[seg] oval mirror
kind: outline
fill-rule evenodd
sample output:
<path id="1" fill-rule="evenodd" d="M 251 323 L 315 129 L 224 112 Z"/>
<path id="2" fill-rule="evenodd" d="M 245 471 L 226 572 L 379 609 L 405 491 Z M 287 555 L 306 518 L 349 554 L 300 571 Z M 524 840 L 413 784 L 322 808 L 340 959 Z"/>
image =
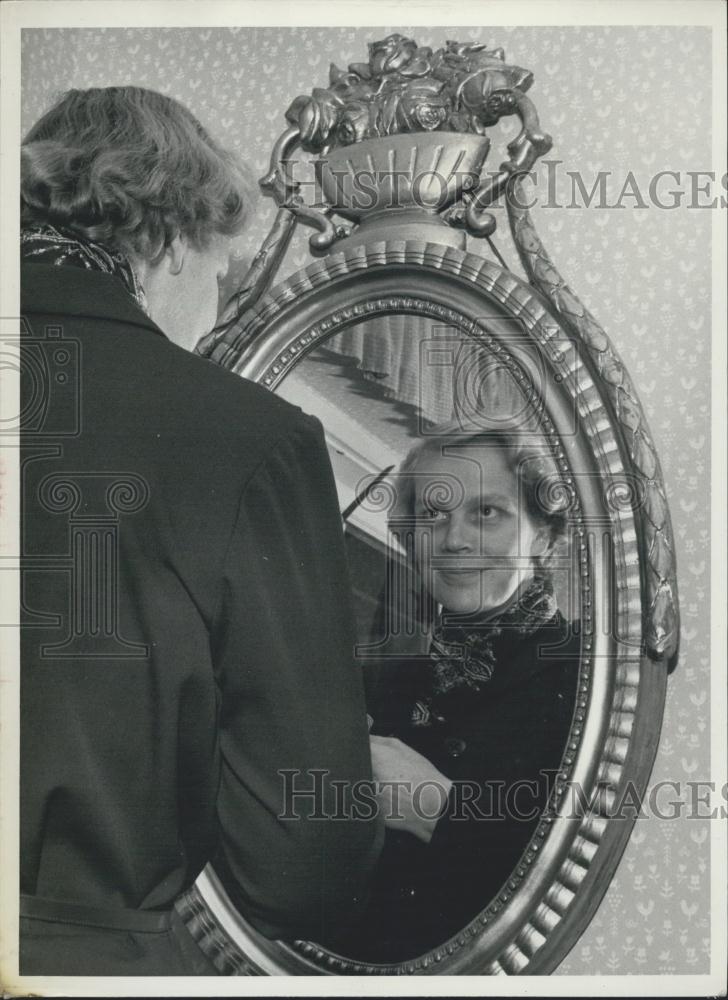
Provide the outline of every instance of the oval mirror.
<path id="1" fill-rule="evenodd" d="M 370 46 L 370 69 L 332 70 L 329 89 L 295 100 L 263 185 L 280 204 L 276 223 L 220 329 L 202 346 L 211 359 L 266 386 L 322 420 L 339 494 L 357 614 L 357 656 L 365 673 L 374 755 L 397 749 L 429 764 L 420 781 L 417 830 L 389 827 L 367 908 L 334 942 L 271 942 L 254 931 L 236 911 L 218 874 L 209 866 L 179 906 L 192 933 L 221 971 L 236 974 L 532 974 L 552 971 L 582 933 L 611 879 L 636 813 L 620 807 L 625 788 L 639 798 L 647 783 L 658 742 L 668 667 L 676 655 L 678 624 L 671 531 L 659 465 L 632 382 L 603 330 L 562 279 L 539 239 L 520 187 L 523 176 L 550 144 L 527 97 L 530 73 L 505 63 L 502 51 L 451 43 L 435 54 L 397 35 Z M 310 246 L 320 259 L 264 293 L 299 220 L 317 229 Z M 484 128 L 513 113 L 522 124 L 503 169 L 485 179 L 482 170 L 489 144 Z M 524 277 L 495 261 L 488 239 L 496 223 L 487 207 L 503 196 Z M 299 147 L 314 154 L 325 207 L 305 208 L 290 170 L 291 153 Z M 373 70 L 376 53 L 406 44 L 408 56 L 423 63 L 416 80 Z M 431 768 L 443 779 L 448 799 L 438 799 Z M 466 232 L 486 251 L 465 251 Z"/>

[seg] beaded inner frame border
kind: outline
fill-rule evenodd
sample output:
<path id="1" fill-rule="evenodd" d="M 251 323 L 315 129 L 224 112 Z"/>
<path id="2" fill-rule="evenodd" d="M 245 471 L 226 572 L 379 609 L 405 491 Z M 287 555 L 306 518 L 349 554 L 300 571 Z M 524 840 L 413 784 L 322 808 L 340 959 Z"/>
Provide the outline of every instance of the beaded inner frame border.
<path id="1" fill-rule="evenodd" d="M 413 961 L 384 966 L 350 961 L 310 942 L 267 942 L 238 915 L 213 871 L 209 867 L 179 905 L 190 931 L 222 973 L 242 975 L 311 974 L 355 975 L 460 974 L 530 974 L 552 972 L 585 929 L 613 875 L 634 820 L 634 814 L 613 815 L 626 782 L 642 795 L 654 761 L 665 699 L 665 667 L 642 656 L 643 633 L 642 568 L 644 548 L 620 432 L 586 352 L 563 331 L 540 295 L 521 279 L 484 258 L 445 246 L 414 241 L 388 242 L 351 248 L 312 264 L 280 284 L 243 317 L 241 331 L 218 342 L 209 356 L 220 364 L 275 391 L 295 363 L 332 334 L 362 320 L 396 312 L 416 313 L 457 328 L 503 360 L 529 396 L 535 392 L 523 367 L 487 323 L 478 320 L 493 305 L 523 332 L 525 347 L 546 365 L 554 381 L 548 394 L 569 404 L 556 416 L 543 399 L 542 426 L 573 496 L 569 517 L 578 538 L 582 593 L 582 654 L 574 716 L 557 781 L 557 799 L 564 808 L 543 818 L 516 868 L 497 897 L 460 934 Z M 575 412 L 580 445 L 574 458 L 587 472 L 575 478 L 558 429 L 566 411 Z M 589 806 L 577 816 L 565 806 L 570 782 L 585 791 Z M 608 552 L 591 543 L 594 525 L 610 530 Z"/>

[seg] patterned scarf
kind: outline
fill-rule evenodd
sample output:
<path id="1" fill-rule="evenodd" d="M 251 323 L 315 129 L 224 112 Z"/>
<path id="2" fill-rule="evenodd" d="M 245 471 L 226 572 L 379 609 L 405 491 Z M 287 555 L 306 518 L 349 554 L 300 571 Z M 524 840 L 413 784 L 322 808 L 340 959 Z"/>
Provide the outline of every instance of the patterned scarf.
<path id="1" fill-rule="evenodd" d="M 551 581 L 548 577 L 539 575 L 533 579 L 518 599 L 512 601 L 500 615 L 480 624 L 446 625 L 440 617 L 433 630 L 429 654 L 430 662 L 427 696 L 415 702 L 411 715 L 411 725 L 426 726 L 445 720 L 444 712 L 454 696 L 472 696 L 491 680 L 499 658 L 506 647 L 532 634 L 556 616 L 557 606 Z"/>
<path id="2" fill-rule="evenodd" d="M 144 312 L 149 313 L 145 293 L 129 260 L 121 253 L 103 245 L 81 238 L 74 234 L 60 230 L 50 224 L 39 224 L 24 229 L 21 234 L 21 261 L 63 266 L 71 266 L 100 271 L 117 277 Z"/>

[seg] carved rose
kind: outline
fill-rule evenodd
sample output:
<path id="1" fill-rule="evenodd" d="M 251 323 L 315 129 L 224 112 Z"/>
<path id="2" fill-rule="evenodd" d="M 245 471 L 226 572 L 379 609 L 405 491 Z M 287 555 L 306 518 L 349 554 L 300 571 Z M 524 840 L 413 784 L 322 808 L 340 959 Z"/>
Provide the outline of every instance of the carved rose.
<path id="1" fill-rule="evenodd" d="M 481 118 L 485 121 L 490 121 L 494 122 L 500 119 L 502 116 L 511 114 L 515 111 L 517 104 L 515 92 L 509 90 L 495 91 L 489 96 L 481 113 Z"/>
<path id="2" fill-rule="evenodd" d="M 466 110 L 479 118 L 484 125 L 493 124 L 502 116 L 513 113 L 516 108 L 516 95 L 512 92 L 517 89 L 523 93 L 532 81 L 532 75 L 518 67 L 508 67 L 501 64 L 498 70 L 487 68 L 466 77 L 458 84 L 455 96 L 458 107 Z"/>
<path id="3" fill-rule="evenodd" d="M 371 78 L 368 64 L 351 64 L 345 72 L 332 63 L 329 72 L 329 88 L 332 92 L 341 97 L 346 101 L 368 98 L 379 84 Z"/>
<path id="4" fill-rule="evenodd" d="M 399 132 L 416 132 L 422 129 L 429 131 L 439 126 L 447 117 L 451 105 L 449 97 L 442 94 L 443 84 L 435 80 L 405 80 L 391 78 L 385 81 L 374 104 L 378 109 L 376 120 L 377 135 L 395 135 Z"/>
<path id="5" fill-rule="evenodd" d="M 341 115 L 338 126 L 336 136 L 340 143 L 344 145 L 349 145 L 368 137 L 370 130 L 370 106 L 364 102 L 349 103 Z"/>
<path id="6" fill-rule="evenodd" d="M 432 81 L 417 81 L 406 88 L 400 97 L 396 117 L 399 131 L 435 130 L 443 124 L 448 117 L 451 106 L 450 96 L 442 93 L 442 85 Z"/>
<path id="7" fill-rule="evenodd" d="M 531 86 L 532 76 L 527 70 L 506 64 L 503 49 L 489 49 L 483 44 L 449 42 L 435 53 L 428 47 L 418 47 L 415 41 L 400 34 L 393 34 L 369 44 L 369 62 L 350 64 L 345 72 L 332 64 L 329 71 L 329 89 L 315 89 L 310 97 L 297 97 L 285 116 L 300 129 L 302 146 L 313 153 L 332 145 L 348 145 L 363 139 L 409 132 L 445 130 L 483 134 L 502 117 L 519 111 L 520 96 Z"/>
<path id="8" fill-rule="evenodd" d="M 342 100 L 330 91 L 319 88 L 315 88 L 310 96 L 302 95 L 295 99 L 286 112 L 286 119 L 300 129 L 302 144 L 314 151 L 319 151 L 327 144 L 330 134 L 337 125 L 343 104 Z"/>
<path id="9" fill-rule="evenodd" d="M 369 44 L 369 70 L 374 77 L 381 77 L 389 74 L 398 73 L 405 76 L 423 76 L 430 72 L 430 63 L 431 49 L 427 48 L 419 49 L 415 41 L 398 34 L 393 34 L 382 40 Z"/>
<path id="10" fill-rule="evenodd" d="M 429 103 L 418 106 L 414 116 L 418 124 L 428 131 L 435 130 L 440 126 L 447 116 L 447 112 L 444 106 L 437 106 Z"/>
<path id="11" fill-rule="evenodd" d="M 451 54 L 459 57 L 463 56 L 467 56 L 473 53 L 478 53 L 487 51 L 487 47 L 485 43 L 461 43 L 450 40 L 446 41 L 445 50 L 446 54 Z M 493 51 L 498 51 L 502 54 L 504 50 L 501 49 Z"/>
<path id="12" fill-rule="evenodd" d="M 466 44 L 447 41 L 445 50 L 439 50 L 437 54 L 437 65 L 444 74 L 456 72 L 469 72 L 476 71 L 481 68 L 500 68 L 504 66 L 505 55 L 502 47 L 489 50 L 484 43 L 472 44 Z"/>
<path id="13" fill-rule="evenodd" d="M 506 64 L 503 48 L 489 50 L 482 44 L 472 45 L 448 42 L 446 48 L 437 52 L 433 62 L 432 76 L 447 83 L 457 104 L 461 93 L 465 93 L 465 107 L 474 108 L 493 90 L 517 89 L 525 93 L 533 82 L 533 77 L 530 72 L 519 67 Z M 477 94 L 478 86 L 484 87 L 487 93 Z"/>

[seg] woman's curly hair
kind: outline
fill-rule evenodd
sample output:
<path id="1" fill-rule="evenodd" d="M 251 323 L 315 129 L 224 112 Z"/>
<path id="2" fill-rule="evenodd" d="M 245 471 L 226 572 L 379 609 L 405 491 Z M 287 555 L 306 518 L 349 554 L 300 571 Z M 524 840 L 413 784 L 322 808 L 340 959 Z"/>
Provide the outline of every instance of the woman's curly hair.
<path id="1" fill-rule="evenodd" d="M 215 234 L 235 235 L 244 225 L 251 183 L 243 167 L 212 139 L 190 111 L 177 101 L 152 90 L 129 86 L 70 90 L 33 127 L 23 141 L 21 152 L 21 225 L 50 224 L 74 234 L 153 261 L 178 234 L 187 238 L 197 249 L 204 249 Z"/>

